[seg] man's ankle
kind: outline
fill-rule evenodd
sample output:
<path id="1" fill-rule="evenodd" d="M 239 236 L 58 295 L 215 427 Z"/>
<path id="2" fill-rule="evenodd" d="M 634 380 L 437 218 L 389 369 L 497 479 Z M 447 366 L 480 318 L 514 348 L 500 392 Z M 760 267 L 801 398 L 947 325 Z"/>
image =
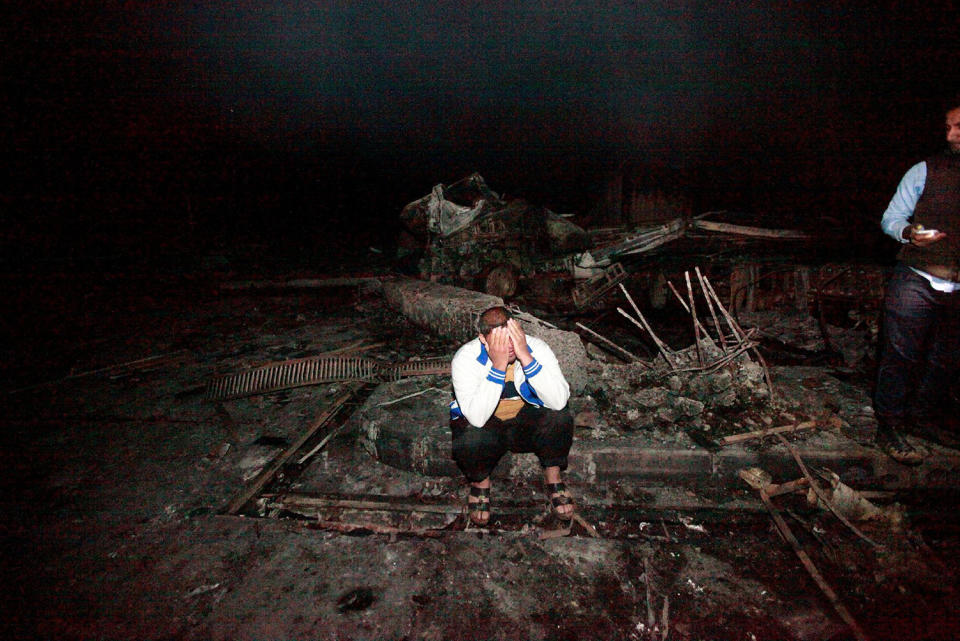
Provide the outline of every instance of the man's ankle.
<path id="1" fill-rule="evenodd" d="M 906 430 L 907 422 L 904 417 L 896 416 L 877 416 L 877 438 L 883 435 L 900 434 Z"/>

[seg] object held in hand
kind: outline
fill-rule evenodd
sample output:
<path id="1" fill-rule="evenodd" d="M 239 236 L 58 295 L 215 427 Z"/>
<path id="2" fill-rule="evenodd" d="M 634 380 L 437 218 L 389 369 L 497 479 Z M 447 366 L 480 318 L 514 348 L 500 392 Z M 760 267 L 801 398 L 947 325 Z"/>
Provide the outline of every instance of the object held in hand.
<path id="1" fill-rule="evenodd" d="M 933 229 L 916 228 L 913 234 L 916 238 L 920 238 L 922 239 L 926 238 L 930 238 L 934 236 L 939 233 L 939 230 Z"/>

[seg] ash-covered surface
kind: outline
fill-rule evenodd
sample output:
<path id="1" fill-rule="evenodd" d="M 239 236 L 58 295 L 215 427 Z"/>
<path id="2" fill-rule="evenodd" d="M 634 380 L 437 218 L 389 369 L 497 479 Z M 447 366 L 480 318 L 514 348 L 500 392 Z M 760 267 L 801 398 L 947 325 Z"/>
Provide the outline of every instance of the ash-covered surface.
<path id="1" fill-rule="evenodd" d="M 634 480 L 570 475 L 571 487 L 598 539 L 577 524 L 569 537 L 541 538 L 559 525 L 544 516 L 545 502 L 535 463 L 523 455 L 507 460 L 493 481 L 494 521 L 489 531 L 466 530 L 458 510 L 466 491 L 457 476 L 434 476 L 384 465 L 363 446 L 363 405 L 377 393 L 368 388 L 341 410 L 343 426 L 321 451 L 289 468 L 237 517 L 217 514 L 345 391 L 345 384 L 316 385 L 221 402 L 205 401 L 202 385 L 214 374 L 351 347 L 383 362 L 451 355 L 456 346 L 400 318 L 378 292 L 356 288 L 219 292 L 207 282 L 159 289 L 136 287 L 91 301 L 83 326 L 72 326 L 71 349 L 24 354 L 24 363 L 44 363 L 33 379 L 13 381 L 4 412 L 4 580 L 8 593 L 3 638 L 141 639 L 496 639 L 847 639 L 849 631 L 776 531 L 754 493 L 743 482 L 701 493 L 695 484 L 646 486 Z M 867 634 L 874 638 L 948 638 L 958 635 L 955 501 L 929 493 L 875 498 L 903 519 L 857 522 L 874 547 L 801 495 L 776 498 L 799 541 Z M 594 360 L 586 391 L 572 400 L 578 417 L 577 442 L 615 448 L 627 439 L 648 453 L 672 449 L 700 453 L 685 430 L 733 433 L 832 412 L 869 434 L 868 394 L 857 376 L 844 381 L 822 368 L 777 369 L 778 406 L 765 405 L 763 381 L 756 375 L 656 379 L 632 367 Z M 270 506 L 286 493 L 449 507 L 451 511 L 377 510 L 334 507 L 308 516 Z M 422 400 L 447 401 L 443 376 L 403 383 Z M 790 435 L 798 449 L 827 436 Z M 380 391 L 382 401 L 396 401 L 400 388 Z M 750 445 L 757 452 L 776 445 L 767 440 Z M 829 438 L 855 444 L 841 429 Z M 329 525 L 361 525 L 348 534 Z"/>

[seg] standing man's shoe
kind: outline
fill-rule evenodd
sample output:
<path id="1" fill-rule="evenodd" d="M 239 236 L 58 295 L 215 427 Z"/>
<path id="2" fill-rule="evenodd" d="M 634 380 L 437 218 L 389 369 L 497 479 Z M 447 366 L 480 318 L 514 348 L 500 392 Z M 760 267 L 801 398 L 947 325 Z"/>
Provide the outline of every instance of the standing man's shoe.
<path id="1" fill-rule="evenodd" d="M 881 425 L 878 429 L 876 439 L 876 446 L 900 464 L 912 466 L 918 465 L 923 461 L 924 455 L 915 448 L 893 427 Z"/>
<path id="2" fill-rule="evenodd" d="M 942 427 L 936 424 L 931 423 L 923 425 L 919 435 L 923 438 L 937 444 L 948 448 L 960 450 L 960 435 L 953 431 Z"/>

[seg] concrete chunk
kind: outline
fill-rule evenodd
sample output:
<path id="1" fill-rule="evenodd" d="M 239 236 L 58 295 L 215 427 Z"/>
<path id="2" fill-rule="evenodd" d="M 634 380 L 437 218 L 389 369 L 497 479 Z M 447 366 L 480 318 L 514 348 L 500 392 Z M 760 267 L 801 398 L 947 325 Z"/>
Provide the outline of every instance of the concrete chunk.
<path id="1" fill-rule="evenodd" d="M 441 336 L 451 339 L 457 347 L 475 337 L 474 327 L 476 318 L 487 308 L 505 304 L 501 298 L 457 287 L 418 280 L 408 279 L 384 283 L 383 289 L 385 298 L 389 305 L 402 313 L 416 325 L 430 329 Z"/>
<path id="2" fill-rule="evenodd" d="M 466 289 L 424 281 L 410 279 L 383 283 L 383 292 L 388 304 L 402 313 L 413 322 L 455 342 L 454 348 L 476 337 L 474 326 L 479 314 L 490 307 L 504 305 L 502 298 Z M 518 319 L 526 333 L 544 339 L 555 353 L 573 394 L 581 393 L 586 386 L 588 357 L 579 334 L 551 327 L 529 314 L 524 314 Z"/>

